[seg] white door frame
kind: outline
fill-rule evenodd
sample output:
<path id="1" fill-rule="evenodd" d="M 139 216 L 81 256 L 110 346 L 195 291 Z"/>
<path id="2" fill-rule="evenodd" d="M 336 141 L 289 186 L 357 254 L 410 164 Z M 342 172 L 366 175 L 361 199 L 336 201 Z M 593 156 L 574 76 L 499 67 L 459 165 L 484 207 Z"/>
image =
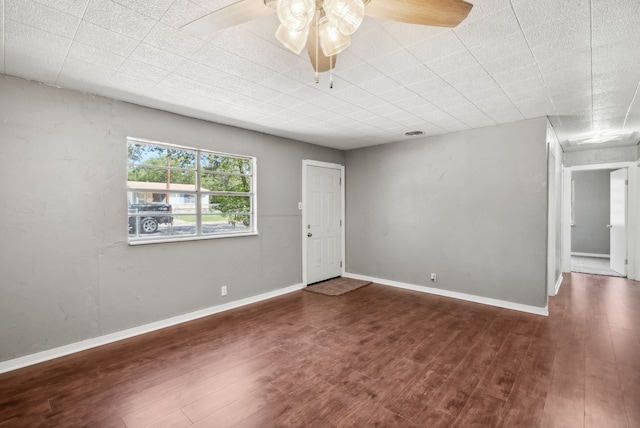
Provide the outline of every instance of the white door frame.
<path id="1" fill-rule="evenodd" d="M 637 221 L 631 219 L 637 219 L 640 214 L 640 175 L 638 172 L 638 162 L 617 162 L 602 164 L 586 165 L 567 167 L 563 169 L 564 178 L 563 183 L 564 188 L 562 206 L 563 204 L 562 239 L 562 271 L 567 273 L 571 271 L 570 265 L 571 257 L 571 219 L 570 215 L 571 203 L 571 180 L 573 171 L 579 171 L 628 168 L 628 178 L 629 182 L 627 200 L 627 217 L 628 221 L 627 234 L 627 257 L 629 261 L 627 268 L 627 278 L 635 280 L 640 280 L 640 260 L 637 259 L 640 254 L 637 243 L 640 243 L 640 226 Z"/>
<path id="2" fill-rule="evenodd" d="M 628 212 L 628 181 L 629 177 L 628 168 L 623 168 L 614 170 L 609 173 L 609 187 L 610 191 L 609 214 L 609 221 L 607 227 L 609 227 L 610 251 L 610 261 L 609 268 L 620 274 L 628 275 L 628 243 L 630 239 L 627 230 L 627 225 L 631 219 L 627 218 Z M 620 208 L 618 199 L 621 195 L 623 198 L 623 221 L 620 225 Z"/>
<path id="3" fill-rule="evenodd" d="M 342 258 L 341 275 L 344 277 L 346 265 L 345 242 L 346 217 L 345 202 L 345 169 L 344 165 L 306 159 L 302 161 L 302 223 L 301 227 L 302 249 L 302 282 L 303 286 L 307 286 L 307 230 L 307 206 L 308 202 L 307 195 L 307 168 L 311 166 L 327 168 L 340 170 L 340 188 L 341 210 L 340 214 L 342 223 L 341 232 L 341 244 Z"/>
<path id="4" fill-rule="evenodd" d="M 547 217 L 547 263 L 546 267 L 547 273 L 547 296 L 555 296 L 557 285 L 559 279 L 554 276 L 557 268 L 556 263 L 557 252 L 556 250 L 557 212 L 559 208 L 556 201 L 557 193 L 561 191 L 560 185 L 557 181 L 558 175 L 561 181 L 563 176 L 558 174 L 558 164 L 556 156 L 553 150 L 549 149 L 547 155 L 548 172 L 547 176 L 548 182 L 547 206 L 548 210 Z"/>

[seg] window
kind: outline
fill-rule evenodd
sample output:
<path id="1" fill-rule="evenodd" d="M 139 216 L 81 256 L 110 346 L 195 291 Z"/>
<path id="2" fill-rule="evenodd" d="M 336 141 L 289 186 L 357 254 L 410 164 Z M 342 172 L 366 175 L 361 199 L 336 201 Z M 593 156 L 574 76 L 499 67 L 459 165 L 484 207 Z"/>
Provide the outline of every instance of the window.
<path id="1" fill-rule="evenodd" d="M 127 190 L 129 243 L 158 242 L 247 235 L 256 233 L 255 208 L 255 158 L 171 145 L 134 139 L 128 139 L 128 152 Z"/>

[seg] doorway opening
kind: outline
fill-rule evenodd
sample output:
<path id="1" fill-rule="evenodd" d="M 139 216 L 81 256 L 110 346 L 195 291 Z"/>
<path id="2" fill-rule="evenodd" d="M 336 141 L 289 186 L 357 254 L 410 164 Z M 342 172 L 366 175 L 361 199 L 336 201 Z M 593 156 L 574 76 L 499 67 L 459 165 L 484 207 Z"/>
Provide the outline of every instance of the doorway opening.
<path id="1" fill-rule="evenodd" d="M 569 171 L 570 179 L 570 271 L 574 272 L 623 277 L 627 277 L 627 246 L 628 190 L 627 168 L 606 168 Z"/>

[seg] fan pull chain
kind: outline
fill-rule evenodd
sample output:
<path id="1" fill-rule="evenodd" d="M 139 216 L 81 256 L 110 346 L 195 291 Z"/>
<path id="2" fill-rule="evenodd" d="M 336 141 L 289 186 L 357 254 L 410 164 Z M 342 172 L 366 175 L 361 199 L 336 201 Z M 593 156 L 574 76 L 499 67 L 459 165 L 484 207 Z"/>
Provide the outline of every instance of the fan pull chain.
<path id="1" fill-rule="evenodd" d="M 333 64 L 332 59 L 333 61 L 333 56 L 330 56 L 330 89 L 333 89 L 333 76 L 332 72 L 333 68 Z"/>

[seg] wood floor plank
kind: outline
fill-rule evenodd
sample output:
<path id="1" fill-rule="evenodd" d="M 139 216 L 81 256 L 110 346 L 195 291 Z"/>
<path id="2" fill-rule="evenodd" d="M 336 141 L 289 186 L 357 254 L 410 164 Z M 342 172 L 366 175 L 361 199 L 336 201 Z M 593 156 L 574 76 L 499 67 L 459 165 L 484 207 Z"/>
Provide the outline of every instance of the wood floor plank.
<path id="1" fill-rule="evenodd" d="M 490 366 L 486 372 L 478 387 L 487 394 L 504 401 L 508 398 L 532 339 L 528 337 L 514 334 L 509 334 L 498 351 Z"/>
<path id="2" fill-rule="evenodd" d="M 181 410 L 176 410 L 146 425 L 145 424 L 145 428 L 184 428 L 192 426 L 192 422 Z"/>
<path id="3" fill-rule="evenodd" d="M 276 394 L 275 397 L 268 398 L 265 402 L 264 406 L 256 406 L 260 408 L 256 411 L 247 415 L 252 409 L 244 410 L 245 417 L 232 425 L 235 428 L 253 428 L 257 427 L 264 428 L 283 426 L 281 421 L 285 420 L 295 413 L 298 406 L 303 407 L 311 401 L 304 398 L 305 396 L 301 395 L 296 398 L 285 394 L 280 395 Z M 309 388 L 305 393 L 308 393 L 313 389 Z M 250 406 L 254 406 L 252 403 Z"/>
<path id="4" fill-rule="evenodd" d="M 518 324 L 520 319 L 517 314 L 512 311 L 502 310 L 498 312 L 480 338 L 481 340 L 490 342 L 497 349 L 499 349 L 506 338 Z"/>
<path id="5" fill-rule="evenodd" d="M 358 399 L 362 403 L 369 403 L 374 401 L 378 402 L 379 398 L 378 394 L 374 388 L 375 381 L 371 378 L 359 372 L 354 370 L 345 375 L 335 386 L 342 391 L 351 396 Z"/>
<path id="6" fill-rule="evenodd" d="M 541 324 L 544 324 L 544 320 L 539 316 L 531 314 L 521 317 L 515 324 L 515 325 L 511 331 L 512 334 L 521 335 L 529 337 L 537 337 Z"/>
<path id="7" fill-rule="evenodd" d="M 384 407 L 392 412 L 405 418 L 411 420 L 421 413 L 425 407 L 436 395 L 442 386 L 447 377 L 446 374 L 425 368 L 425 370 L 420 373 L 410 382 L 398 389 L 391 395 L 385 395 L 383 402 Z"/>
<path id="8" fill-rule="evenodd" d="M 454 337 L 451 333 L 451 329 L 446 326 L 450 322 L 454 322 L 454 316 L 450 314 L 445 314 L 434 323 L 429 330 L 426 331 L 426 337 L 422 340 L 420 344 L 416 346 L 412 353 L 410 354 L 410 358 L 422 364 L 428 364 L 452 341 Z"/>
<path id="9" fill-rule="evenodd" d="M 556 396 L 572 401 L 580 402 L 584 403 L 585 389 L 585 354 L 583 342 L 567 341 L 564 342 L 557 348 L 549 393 Z"/>
<path id="10" fill-rule="evenodd" d="M 414 417 L 412 421 L 417 427 L 453 427 L 455 422 L 459 415 L 460 414 L 453 415 L 440 411 L 429 406 L 425 406 L 419 414 Z"/>
<path id="11" fill-rule="evenodd" d="M 12 399 L 11 397 L 7 397 L 0 407 L 0 421 L 11 419 L 19 420 L 22 418 L 38 418 L 43 417 L 51 413 L 52 411 L 50 400 L 39 397 L 34 399 Z"/>
<path id="12" fill-rule="evenodd" d="M 628 423 L 630 427 L 640 427 L 640 399 L 640 368 L 623 364 L 618 364 L 617 366 L 627 415 Z"/>
<path id="13" fill-rule="evenodd" d="M 486 394 L 480 391 L 476 391 L 469 399 L 455 422 L 454 427 L 496 427 L 499 423 L 503 407 L 505 403 L 504 401 Z"/>
<path id="14" fill-rule="evenodd" d="M 533 338 L 508 399 L 503 409 L 500 426 L 505 428 L 516 427 L 533 427 L 541 425 L 543 417 L 551 382 L 556 349 L 553 343 L 549 343 L 539 338 Z"/>
<path id="15" fill-rule="evenodd" d="M 363 426 L 380 427 L 387 427 L 391 428 L 395 427 L 400 428 L 419 428 L 411 423 L 411 422 L 397 414 L 390 411 L 385 408 L 376 408 L 372 413 L 371 417 L 367 421 Z"/>
<path id="16" fill-rule="evenodd" d="M 406 385 L 414 383 L 426 370 L 425 366 L 410 359 L 406 358 L 398 358 L 391 364 L 384 368 L 378 375 L 376 381 L 373 385 L 373 389 L 376 394 L 377 400 L 385 403 L 393 399 L 404 389 Z"/>
<path id="17" fill-rule="evenodd" d="M 44 422 L 40 425 L 20 424 L 12 426 L 24 427 L 25 426 L 59 427 L 78 427 L 99 426 L 102 428 L 127 428 L 125 424 L 121 418 L 109 411 L 100 410 L 91 412 L 81 408 L 77 408 L 69 411 L 52 413 L 49 417 L 45 418 Z"/>
<path id="18" fill-rule="evenodd" d="M 441 411 L 457 416 L 462 410 L 466 403 L 489 368 L 498 351 L 491 343 L 480 341 L 472 347 L 470 351 L 453 373 L 447 378 L 442 387 L 439 394 L 441 398 L 435 408 Z"/>
<path id="19" fill-rule="evenodd" d="M 142 427 L 156 420 L 177 410 L 182 410 L 193 403 L 201 403 L 213 394 L 215 394 L 221 390 L 225 390 L 231 386 L 241 382 L 248 376 L 255 372 L 268 367 L 271 363 L 268 359 L 262 358 L 252 360 L 247 364 L 236 366 L 215 376 L 205 378 L 187 388 L 185 388 L 160 400 L 146 404 L 124 415 L 123 418 L 128 428 L 133 428 Z M 225 394 L 220 394 L 215 397 L 221 396 L 225 398 Z"/>
<path id="20" fill-rule="evenodd" d="M 586 357 L 596 358 L 603 361 L 616 362 L 610 330 L 606 315 L 601 316 L 591 316 L 587 318 L 587 322 L 589 333 L 585 339 L 585 351 Z"/>
<path id="21" fill-rule="evenodd" d="M 416 375 L 411 382 L 399 389 L 395 388 L 395 393 L 386 395 L 384 402 L 386 408 L 407 419 L 412 419 L 418 415 L 425 406 L 437 398 L 445 381 L 473 349 L 472 344 L 479 338 L 490 323 L 489 319 L 479 319 L 475 322 L 468 320 L 464 323 L 456 324 L 462 328 L 455 337 L 451 339 L 429 364 L 417 366 L 415 371 Z"/>
<path id="22" fill-rule="evenodd" d="M 616 363 L 636 368 L 640 370 L 640 342 L 637 329 L 633 330 L 611 326 L 610 328 L 611 338 L 613 346 L 613 351 Z"/>
<path id="23" fill-rule="evenodd" d="M 617 368 L 614 363 L 609 362 L 587 357 L 585 364 L 585 428 L 591 428 L 602 427 L 619 428 L 628 427 L 627 421 L 626 412 L 622 390 L 619 380 Z"/>
<path id="24" fill-rule="evenodd" d="M 280 421 L 281 426 L 304 426 L 311 421 L 318 426 L 330 426 L 332 420 L 340 420 L 347 416 L 355 403 L 354 398 L 335 387 L 332 386 L 323 391 L 310 391 L 310 393 L 315 393 L 312 400 L 309 400 L 305 406 L 296 411 L 290 413 Z"/>
<path id="25" fill-rule="evenodd" d="M 545 317 L 374 284 L 341 296 L 331 297 L 300 291 L 5 374 L 0 374 L 0 427 L 81 427 L 124 428 L 154 426 L 229 426 L 242 427 L 329 426 L 486 427 L 640 426 L 640 286 L 635 281 L 582 274 L 566 274 L 558 295 L 549 299 L 549 317 Z"/>
<path id="26" fill-rule="evenodd" d="M 276 388 L 268 385 L 263 388 L 258 389 L 255 393 L 244 394 L 237 399 L 232 401 L 227 405 L 222 407 L 202 418 L 192 425 L 193 428 L 208 428 L 210 427 L 223 428 L 231 427 L 242 421 L 248 417 L 275 402 L 283 400 L 283 394 Z"/>
<path id="27" fill-rule="evenodd" d="M 573 400 L 549 394 L 545 402 L 545 406 L 542 419 L 540 423 L 540 427 L 545 428 L 567 428 L 584 427 L 584 400 Z"/>
<path id="28" fill-rule="evenodd" d="M 417 428 L 421 425 L 416 425 L 404 418 L 380 406 L 369 404 L 362 404 L 355 408 L 338 422 L 334 427 L 338 428 L 369 427 L 394 427 Z"/>
<path id="29" fill-rule="evenodd" d="M 263 379 L 272 373 L 272 367 L 267 367 L 259 371 L 243 377 L 235 382 L 216 391 L 206 395 L 180 408 L 182 412 L 188 416 L 191 421 L 197 422 L 214 413 L 218 412 L 232 403 L 251 395 L 256 390 L 268 389 L 271 386 Z"/>

